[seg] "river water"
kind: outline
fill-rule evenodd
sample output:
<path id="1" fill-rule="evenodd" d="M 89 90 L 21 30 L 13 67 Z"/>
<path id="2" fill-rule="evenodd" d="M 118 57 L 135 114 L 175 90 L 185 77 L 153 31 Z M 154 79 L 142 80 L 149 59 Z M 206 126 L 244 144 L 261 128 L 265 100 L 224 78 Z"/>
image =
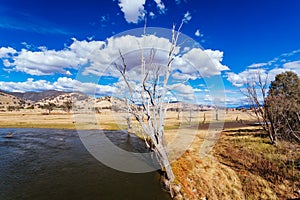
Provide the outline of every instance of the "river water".
<path id="1" fill-rule="evenodd" d="M 169 195 L 161 189 L 158 172 L 153 172 L 138 174 L 121 172 L 110 168 L 101 163 L 89 154 L 81 142 L 76 131 L 68 130 L 38 129 L 0 129 L 0 200 L 28 199 L 33 200 L 54 200 L 58 199 L 87 200 L 91 199 L 96 200 L 121 200 L 125 199 L 132 200 L 138 199 L 161 200 L 165 200 L 170 199 Z M 138 151 L 144 148 L 140 140 L 135 137 L 128 138 L 126 133 L 119 131 L 114 132 L 110 131 L 100 134 L 108 134 L 112 141 L 116 144 L 124 147 L 133 151 Z M 3 138 L 9 133 L 14 133 L 14 138 Z"/>

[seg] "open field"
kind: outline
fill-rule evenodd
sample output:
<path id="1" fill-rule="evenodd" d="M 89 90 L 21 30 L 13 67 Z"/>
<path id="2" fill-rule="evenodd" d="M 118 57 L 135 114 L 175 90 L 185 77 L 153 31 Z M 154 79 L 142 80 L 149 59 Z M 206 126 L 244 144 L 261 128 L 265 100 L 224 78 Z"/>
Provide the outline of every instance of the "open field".
<path id="1" fill-rule="evenodd" d="M 300 145 L 281 141 L 277 147 L 270 144 L 267 136 L 256 126 L 249 126 L 254 120 L 247 112 L 228 110 L 228 113 L 219 113 L 217 121 L 214 110 L 196 113 L 180 113 L 179 118 L 177 112 L 167 112 L 165 133 L 170 149 L 170 155 L 176 179 L 175 183 L 181 186 L 181 195 L 186 199 L 289 199 L 300 198 L 300 173 L 299 169 L 300 157 Z M 50 114 L 46 114 L 41 111 L 22 111 L 4 112 L 0 113 L 0 127 L 41 128 L 78 129 L 104 129 L 111 130 L 128 129 L 124 113 L 118 113 L 106 110 L 99 114 L 90 113 L 72 114 L 54 111 Z M 137 124 L 132 122 L 132 132 L 138 131 Z"/>
<path id="2" fill-rule="evenodd" d="M 61 111 L 53 111 L 49 114 L 43 110 L 19 110 L 21 111 L 0 112 L 0 127 L 5 128 L 5 127 L 24 128 L 41 128 L 76 129 L 74 128 L 83 129 L 126 129 L 125 113 L 119 113 L 108 110 L 105 110 L 101 113 L 80 113 L 74 114 Z M 166 123 L 166 130 L 177 128 L 181 124 L 189 124 L 191 118 L 191 124 L 195 124 L 202 123 L 205 115 L 205 123 L 216 121 L 214 111 L 197 112 L 193 112 L 190 117 L 190 112 L 181 112 L 178 120 L 178 112 L 171 112 L 167 112 Z M 221 123 L 223 119 L 226 121 L 236 121 L 237 118 L 239 122 L 253 120 L 247 112 L 237 111 L 233 111 L 229 110 L 226 115 L 225 111 L 219 112 L 218 118 Z"/>

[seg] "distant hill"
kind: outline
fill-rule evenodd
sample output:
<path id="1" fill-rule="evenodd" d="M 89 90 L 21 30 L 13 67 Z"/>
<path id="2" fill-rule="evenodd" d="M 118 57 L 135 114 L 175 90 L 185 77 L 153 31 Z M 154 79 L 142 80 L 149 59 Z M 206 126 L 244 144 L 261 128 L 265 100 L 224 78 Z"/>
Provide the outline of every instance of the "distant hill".
<path id="1" fill-rule="evenodd" d="M 8 94 L 8 93 L 0 91 L 0 110 L 3 111 L 7 110 L 8 107 L 20 107 L 18 108 L 24 107 L 32 102 L 25 100 L 24 100 L 16 96 Z"/>
<path id="2" fill-rule="evenodd" d="M 4 91 L 0 89 L 0 108 L 5 109 L 9 106 L 16 106 L 25 108 L 31 106 L 39 107 L 49 103 L 53 103 L 58 107 L 63 106 L 65 103 L 70 101 L 75 102 L 78 107 L 95 107 L 103 109 L 108 108 L 120 109 L 126 110 L 124 100 L 114 97 L 109 96 L 101 97 L 97 98 L 89 96 L 81 92 L 68 92 L 53 90 L 48 90 L 41 92 L 10 92 Z M 168 106 L 168 110 L 175 111 L 188 109 L 204 111 L 213 109 L 212 106 L 206 105 L 201 105 L 186 103 L 179 101 L 171 101 Z"/>
<path id="3" fill-rule="evenodd" d="M 56 93 L 49 95 L 46 97 L 40 100 L 35 102 L 35 104 L 39 104 L 42 105 L 50 103 L 52 103 L 58 106 L 60 106 L 64 104 L 66 102 L 72 101 L 77 102 L 91 102 L 95 99 L 91 97 L 82 93 L 76 92 L 69 92 L 67 93 L 61 93 L 63 94 Z"/>
<path id="4" fill-rule="evenodd" d="M 39 101 L 43 99 L 50 98 L 54 98 L 60 95 L 67 94 L 71 93 L 70 92 L 66 92 L 53 90 L 46 90 L 48 91 L 38 92 L 23 92 L 25 93 L 17 92 L 12 92 L 0 91 L 3 93 L 17 97 L 20 99 L 33 101 L 35 102 Z"/>

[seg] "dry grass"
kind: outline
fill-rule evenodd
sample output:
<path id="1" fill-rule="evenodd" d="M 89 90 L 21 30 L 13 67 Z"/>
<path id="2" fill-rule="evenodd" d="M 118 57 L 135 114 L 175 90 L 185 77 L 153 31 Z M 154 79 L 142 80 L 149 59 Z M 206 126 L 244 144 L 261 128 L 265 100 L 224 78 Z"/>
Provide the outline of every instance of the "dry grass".
<path id="1" fill-rule="evenodd" d="M 0 128 L 11 128 L 9 127 L 17 128 L 43 128 L 66 129 L 74 129 L 87 130 L 98 129 L 115 130 L 126 129 L 126 123 L 122 121 L 122 117 L 116 113 L 110 111 L 106 111 L 102 114 L 88 113 L 79 114 L 75 114 L 63 112 L 58 112 L 54 111 L 50 113 L 50 114 L 42 110 L 35 111 L 31 110 L 27 111 L 0 112 Z"/>
<path id="2" fill-rule="evenodd" d="M 73 116 L 69 114 L 56 113 L 56 114 L 47 115 L 41 112 L 6 112 L 4 113 L 0 113 L 0 127 L 5 128 L 11 127 L 16 128 L 47 128 L 68 129 L 75 129 L 75 127 L 73 121 Z"/>
<path id="3" fill-rule="evenodd" d="M 254 129 L 240 129 L 237 131 L 230 130 L 223 133 L 219 141 L 214 149 L 214 154 L 220 162 L 234 170 L 241 181 L 246 199 L 283 199 L 300 197 L 296 192 L 296 191 L 300 189 L 300 172 L 293 163 L 297 162 L 299 158 L 300 147 L 299 145 L 286 142 L 282 142 L 276 147 L 270 144 L 267 136 L 260 130 Z"/>
<path id="4" fill-rule="evenodd" d="M 212 154 L 202 158 L 199 157 L 199 150 L 205 138 L 205 131 L 199 131 L 189 149 L 185 152 L 181 158 L 172 163 L 173 170 L 176 175 L 176 180 L 177 184 L 181 185 L 181 192 L 185 199 L 245 199 L 291 199 L 300 197 L 297 192 L 300 188 L 300 171 L 293 165 L 300 157 L 299 155 L 300 149 L 299 145 L 284 142 L 275 147 L 268 143 L 268 139 L 261 131 L 252 127 L 245 129 L 246 128 L 230 130 L 223 132 L 217 143 L 215 145 Z"/>
<path id="5" fill-rule="evenodd" d="M 207 157 L 199 157 L 199 151 L 204 144 L 205 138 L 207 139 L 207 124 L 200 125 L 191 145 L 183 155 L 172 163 L 173 170 L 176 175 L 176 183 L 181 185 L 181 192 L 185 199 L 285 199 L 292 199 L 299 198 L 300 182 L 300 171 L 296 167 L 296 163 L 300 163 L 300 148 L 299 144 L 292 144 L 288 142 L 282 142 L 276 147 L 270 144 L 267 136 L 261 130 L 254 126 L 250 126 L 246 124 L 238 123 L 234 120 L 230 120 L 226 119 L 223 132 L 217 141 L 212 143 L 213 150 Z M 166 136 L 170 144 L 177 136 L 178 130 L 166 130 Z M 191 129 L 184 129 L 185 138 L 190 135 Z M 252 121 L 252 119 L 243 115 L 243 122 Z M 231 115 L 229 119 L 234 119 L 234 115 Z M 211 120 L 213 124 L 216 121 Z M 195 128 L 192 124 L 191 128 Z"/>
<path id="6" fill-rule="evenodd" d="M 172 164 L 173 169 L 176 176 L 176 182 L 181 185 L 181 192 L 185 199 L 199 199 L 203 198 L 210 199 L 243 199 L 243 195 L 242 188 L 239 178 L 233 170 L 226 166 L 221 164 L 212 157 L 206 157 L 202 159 L 190 152 L 188 150 L 181 158 Z"/>

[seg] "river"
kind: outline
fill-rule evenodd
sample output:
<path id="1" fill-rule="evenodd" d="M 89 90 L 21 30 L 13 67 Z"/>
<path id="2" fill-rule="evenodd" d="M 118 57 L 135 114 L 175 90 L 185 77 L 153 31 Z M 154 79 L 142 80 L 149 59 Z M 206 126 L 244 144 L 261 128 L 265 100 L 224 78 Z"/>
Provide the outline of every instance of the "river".
<path id="1" fill-rule="evenodd" d="M 46 200 L 66 199 L 79 200 L 87 200 L 91 199 L 96 200 L 121 200 L 125 199 L 132 200 L 138 199 L 161 200 L 165 200 L 170 199 L 169 195 L 161 189 L 158 172 L 153 172 L 138 174 L 122 172 L 109 168 L 90 155 L 81 142 L 76 131 L 72 130 L 36 129 L 0 129 L 0 200 L 12 200 L 19 199 L 28 200 L 37 200 L 41 199 Z M 144 148 L 140 140 L 135 137 L 128 138 L 126 134 L 120 131 L 109 131 L 100 134 L 109 134 L 112 141 L 117 144 L 131 150 L 136 151 Z M 9 132 L 14 134 L 12 138 L 4 138 Z"/>

